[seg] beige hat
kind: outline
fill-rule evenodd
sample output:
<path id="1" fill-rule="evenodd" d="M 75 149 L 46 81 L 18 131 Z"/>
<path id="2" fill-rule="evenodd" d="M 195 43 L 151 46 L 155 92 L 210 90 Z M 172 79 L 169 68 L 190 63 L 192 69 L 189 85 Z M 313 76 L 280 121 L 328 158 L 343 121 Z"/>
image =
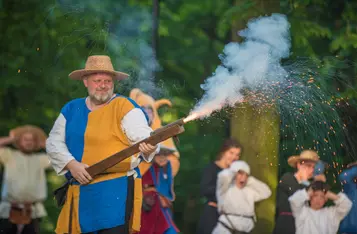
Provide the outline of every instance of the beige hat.
<path id="1" fill-rule="evenodd" d="M 317 162 L 319 161 L 319 157 L 317 153 L 315 151 L 311 150 L 303 150 L 300 155 L 298 155 L 290 156 L 288 159 L 288 163 L 291 167 L 296 168 L 296 165 L 297 163 L 302 161 Z"/>
<path id="2" fill-rule="evenodd" d="M 96 73 L 106 73 L 112 75 L 114 79 L 118 80 L 122 80 L 128 77 L 129 75 L 125 73 L 116 71 L 114 69 L 111 60 L 109 56 L 101 55 L 96 55 L 94 56 L 89 56 L 86 62 L 85 68 L 80 70 L 76 70 L 70 73 L 69 76 L 70 78 L 75 80 L 79 80 L 83 79 L 84 76 Z"/>
<path id="3" fill-rule="evenodd" d="M 172 148 L 168 147 L 165 146 L 161 144 L 160 147 L 160 149 L 158 153 L 155 154 L 158 155 L 162 155 L 167 156 L 173 154 L 175 151 L 176 153 L 176 150 Z"/>
<path id="4" fill-rule="evenodd" d="M 35 150 L 40 150 L 43 146 L 47 138 L 47 136 L 45 132 L 40 128 L 36 126 L 30 125 L 23 125 L 25 126 L 20 126 L 16 128 L 11 130 L 10 133 L 11 131 L 14 135 L 15 140 L 14 143 L 13 143 L 16 148 L 20 148 L 19 147 L 18 143 L 21 136 L 22 135 L 26 133 L 30 133 L 34 135 L 36 143 Z"/>

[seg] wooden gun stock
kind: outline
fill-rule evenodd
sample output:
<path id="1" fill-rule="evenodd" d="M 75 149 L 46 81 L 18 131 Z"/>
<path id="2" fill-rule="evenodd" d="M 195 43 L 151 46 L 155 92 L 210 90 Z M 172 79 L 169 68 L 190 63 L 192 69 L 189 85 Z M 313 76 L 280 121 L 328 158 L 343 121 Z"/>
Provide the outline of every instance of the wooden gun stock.
<path id="1" fill-rule="evenodd" d="M 185 131 L 184 126 L 183 128 L 184 123 L 183 118 L 156 130 L 151 133 L 151 136 L 117 153 L 87 168 L 88 173 L 93 177 L 104 172 L 108 169 L 121 162 L 127 158 L 131 156 L 140 152 L 139 145 L 144 142 L 153 145 L 155 145 L 168 139 L 172 137 L 175 137 Z"/>

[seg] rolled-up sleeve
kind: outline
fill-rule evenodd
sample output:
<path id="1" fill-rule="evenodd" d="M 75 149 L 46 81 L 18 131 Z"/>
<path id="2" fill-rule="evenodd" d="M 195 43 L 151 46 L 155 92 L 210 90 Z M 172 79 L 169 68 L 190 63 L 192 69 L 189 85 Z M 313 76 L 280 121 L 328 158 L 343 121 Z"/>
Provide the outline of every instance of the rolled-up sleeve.
<path id="1" fill-rule="evenodd" d="M 66 120 L 63 114 L 60 114 L 56 120 L 52 129 L 46 142 L 46 151 L 49 156 L 51 164 L 54 169 L 58 175 L 63 175 L 68 172 L 64 168 L 70 161 L 74 159 L 73 155 L 69 151 L 65 142 L 65 134 Z"/>
<path id="2" fill-rule="evenodd" d="M 150 137 L 151 132 L 153 131 L 149 126 L 144 114 L 142 110 L 138 108 L 134 108 L 134 109 L 128 112 L 123 118 L 121 122 L 122 129 L 126 135 L 131 144 L 135 144 L 140 141 L 146 138 Z M 148 158 L 142 157 L 146 162 L 151 162 L 156 153 L 160 151 L 160 145 L 158 144 L 156 151 L 151 154 Z"/>

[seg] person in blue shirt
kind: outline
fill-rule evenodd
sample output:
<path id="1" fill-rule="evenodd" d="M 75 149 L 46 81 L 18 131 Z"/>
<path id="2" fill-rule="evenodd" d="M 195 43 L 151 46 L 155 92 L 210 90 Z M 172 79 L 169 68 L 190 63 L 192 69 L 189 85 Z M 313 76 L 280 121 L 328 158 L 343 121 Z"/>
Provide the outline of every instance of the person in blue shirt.
<path id="1" fill-rule="evenodd" d="M 357 181 L 356 183 L 357 175 L 357 162 L 352 163 L 348 164 L 346 169 L 340 173 L 339 178 L 339 180 L 342 184 L 344 192 L 347 196 L 352 202 L 352 207 L 349 213 L 342 221 L 340 225 L 340 233 L 347 234 L 357 234 L 357 202 L 356 204 L 357 196 Z"/>

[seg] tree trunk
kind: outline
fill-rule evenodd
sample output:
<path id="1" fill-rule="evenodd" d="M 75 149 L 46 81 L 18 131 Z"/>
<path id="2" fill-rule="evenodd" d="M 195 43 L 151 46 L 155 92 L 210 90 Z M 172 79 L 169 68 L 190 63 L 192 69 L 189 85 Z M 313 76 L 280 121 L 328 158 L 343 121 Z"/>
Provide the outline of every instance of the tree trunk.
<path id="1" fill-rule="evenodd" d="M 246 103 L 244 104 L 239 104 L 231 121 L 231 136 L 240 141 L 243 146 L 242 160 L 244 160 L 251 166 L 251 174 L 258 179 L 268 184 L 272 192 L 272 196 L 266 200 L 256 204 L 257 223 L 251 234 L 259 234 L 272 233 L 274 225 L 276 190 L 278 182 L 279 144 L 280 134 L 280 120 L 274 108 L 267 110 L 260 110 Z M 276 12 L 279 8 L 279 1 L 255 0 L 255 5 L 248 20 L 259 16 Z M 233 41 L 240 41 L 237 35 L 238 31 L 246 27 L 247 20 L 241 19 L 233 22 L 233 28 L 232 35 Z M 241 1 L 236 1 L 237 4 Z"/>

